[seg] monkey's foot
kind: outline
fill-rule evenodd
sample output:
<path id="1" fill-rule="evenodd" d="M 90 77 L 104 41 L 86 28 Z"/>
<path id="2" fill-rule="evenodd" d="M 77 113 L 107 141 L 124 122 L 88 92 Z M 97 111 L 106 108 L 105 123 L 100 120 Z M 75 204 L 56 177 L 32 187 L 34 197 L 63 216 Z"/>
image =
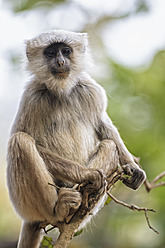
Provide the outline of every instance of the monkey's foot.
<path id="1" fill-rule="evenodd" d="M 72 215 L 77 211 L 81 204 L 82 200 L 82 198 L 81 193 L 76 190 L 72 188 L 67 188 L 63 187 L 65 188 L 61 188 L 59 192 L 58 200 L 57 204 L 55 208 L 55 217 L 58 222 L 64 222 L 68 216 Z"/>
<path id="2" fill-rule="evenodd" d="M 123 182 L 126 186 L 131 188 L 135 190 L 139 188 L 145 180 L 146 179 L 146 175 L 144 171 L 140 168 L 136 167 L 138 166 L 135 167 L 133 163 L 131 164 L 132 163 L 124 165 L 121 167 L 124 169 L 125 175 L 128 175 L 128 177 L 125 177 L 123 180 Z"/>

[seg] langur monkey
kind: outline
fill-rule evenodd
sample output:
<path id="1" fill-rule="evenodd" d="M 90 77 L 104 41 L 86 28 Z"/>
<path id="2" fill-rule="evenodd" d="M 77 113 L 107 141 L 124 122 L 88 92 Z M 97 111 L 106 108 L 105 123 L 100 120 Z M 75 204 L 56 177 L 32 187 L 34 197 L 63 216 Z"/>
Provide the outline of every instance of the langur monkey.
<path id="1" fill-rule="evenodd" d="M 136 190 L 145 180 L 145 173 L 134 161 L 133 156 L 126 148 L 116 128 L 106 113 L 107 99 L 104 89 L 91 78 L 88 72 L 90 67 L 91 62 L 87 34 L 71 32 L 60 30 L 51 30 L 53 31 L 43 33 L 33 39 L 26 41 L 27 68 L 31 75 L 31 81 L 27 84 L 23 94 L 19 109 L 12 128 L 11 135 L 8 145 L 7 165 L 7 180 L 10 198 L 17 212 L 23 220 L 22 229 L 18 244 L 18 248 L 38 248 L 40 243 L 42 231 L 39 225 L 43 222 L 54 225 L 58 222 L 63 221 L 69 215 L 70 211 L 74 212 L 80 207 L 82 198 L 81 193 L 71 187 L 75 184 L 87 183 L 93 191 L 101 192 L 105 186 L 104 177 L 113 167 L 119 164 L 130 177 L 125 179 L 124 183 L 129 187 Z M 118 161 L 111 161 L 110 153 L 110 149 L 114 151 L 118 156 Z M 48 183 L 56 184 L 60 188 L 58 191 L 55 187 L 51 187 Z"/>

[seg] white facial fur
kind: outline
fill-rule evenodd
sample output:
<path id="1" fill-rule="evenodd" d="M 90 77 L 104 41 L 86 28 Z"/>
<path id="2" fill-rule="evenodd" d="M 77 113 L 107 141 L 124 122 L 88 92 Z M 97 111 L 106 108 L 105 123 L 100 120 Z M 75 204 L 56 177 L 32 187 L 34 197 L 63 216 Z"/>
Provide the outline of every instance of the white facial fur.
<path id="1" fill-rule="evenodd" d="M 86 71 L 88 71 L 91 66 L 91 58 L 88 45 L 88 37 L 86 33 L 79 33 L 71 32 L 60 30 L 54 30 L 47 32 L 43 33 L 36 37 L 30 40 L 26 40 L 26 52 L 28 60 L 27 63 L 27 70 L 33 75 L 34 75 L 37 81 L 41 80 L 46 82 L 46 86 L 51 90 L 61 93 L 66 93 L 70 92 L 71 88 L 75 85 L 79 77 Z M 43 50 L 47 47 L 53 43 L 60 43 L 60 42 L 64 43 L 69 46 L 73 49 L 73 53 L 72 57 L 71 68 L 68 78 L 62 79 L 58 79 L 54 77 L 48 68 L 47 62 L 43 54 Z"/>

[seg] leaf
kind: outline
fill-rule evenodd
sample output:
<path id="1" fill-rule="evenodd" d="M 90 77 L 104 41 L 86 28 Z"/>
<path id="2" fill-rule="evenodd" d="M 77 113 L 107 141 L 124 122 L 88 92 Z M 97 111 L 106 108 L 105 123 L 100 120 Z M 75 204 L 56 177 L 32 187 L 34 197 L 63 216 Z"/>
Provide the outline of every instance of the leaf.
<path id="1" fill-rule="evenodd" d="M 130 175 L 124 174 L 123 177 L 127 179 L 130 179 L 132 177 Z"/>
<path id="2" fill-rule="evenodd" d="M 13 5 L 14 5 L 14 9 L 16 13 L 17 12 L 29 10 L 36 8 L 43 7 L 43 5 L 45 9 L 47 8 L 51 8 L 56 4 L 63 3 L 66 1 L 62 0 L 51 0 L 47 1 L 43 0 L 37 1 L 39 0 L 29 0 L 25 1 L 22 1 L 21 4 L 18 4 L 16 0 Z M 11 0 L 9 1 L 12 2 Z"/>
<path id="3" fill-rule="evenodd" d="M 112 198 L 109 196 L 108 195 L 106 202 L 105 201 L 104 206 L 109 204 L 111 202 Z"/>
<path id="4" fill-rule="evenodd" d="M 53 248 L 52 241 L 53 241 L 51 237 L 44 236 L 41 243 L 41 248 Z"/>
<path id="5" fill-rule="evenodd" d="M 81 233 L 82 235 L 83 229 L 82 229 L 78 231 L 74 234 L 74 237 L 79 236 Z"/>

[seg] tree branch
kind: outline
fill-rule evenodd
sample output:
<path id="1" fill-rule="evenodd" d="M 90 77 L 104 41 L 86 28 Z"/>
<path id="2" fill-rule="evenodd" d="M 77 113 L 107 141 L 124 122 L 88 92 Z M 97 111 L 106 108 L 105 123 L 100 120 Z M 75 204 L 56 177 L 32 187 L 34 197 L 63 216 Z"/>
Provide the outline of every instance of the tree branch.
<path id="1" fill-rule="evenodd" d="M 77 231 L 80 225 L 87 215 L 92 215 L 92 211 L 98 202 L 105 192 L 100 193 L 93 195 L 89 190 L 88 185 L 84 185 L 83 184 L 79 185 L 76 185 L 73 187 L 82 193 L 82 203 L 80 207 L 76 213 L 68 217 L 65 221 L 66 222 L 58 223 L 56 227 L 59 228 L 60 234 L 53 248 L 67 248 L 74 235 Z M 115 183 L 119 180 L 123 180 L 124 173 L 120 167 L 114 168 L 107 176 L 106 181 L 107 179 L 107 186 L 105 190 L 106 190 L 108 196 L 118 204 L 119 204 L 132 210 L 140 211 L 144 211 L 146 220 L 149 228 L 158 234 L 158 231 L 153 228 L 150 224 L 148 214 L 148 212 L 155 212 L 155 210 L 153 209 L 149 209 L 145 207 L 139 207 L 133 204 L 130 205 L 121 201 L 120 201 L 113 196 L 109 191 Z M 150 184 L 147 179 L 144 183 L 144 184 L 148 193 L 151 190 L 160 186 L 165 186 L 165 182 L 156 183 L 159 180 L 165 176 L 165 172 L 163 172 L 157 176 Z"/>
<path id="2" fill-rule="evenodd" d="M 165 182 L 161 182 L 157 183 L 157 181 L 164 177 L 165 177 L 165 171 L 161 173 L 157 176 L 150 182 L 146 179 L 144 183 L 145 189 L 146 187 L 147 192 L 149 192 L 153 189 L 163 186 L 165 186 Z"/>
<path id="3" fill-rule="evenodd" d="M 149 192 L 153 189 L 163 186 L 165 186 L 165 182 L 163 182 L 157 183 L 157 181 L 163 178 L 164 176 L 165 178 L 165 171 L 164 171 L 158 175 L 157 175 L 150 183 L 146 177 L 146 180 L 144 181 L 144 185 L 147 191 L 148 192 Z M 136 162 L 139 167 L 143 169 L 141 165 L 140 164 L 140 158 L 138 158 L 134 156 L 133 157 L 135 162 Z"/>
<path id="4" fill-rule="evenodd" d="M 143 211 L 145 212 L 145 217 L 148 225 L 150 229 L 152 229 L 155 233 L 159 234 L 159 232 L 150 225 L 148 214 L 149 210 L 151 212 L 157 212 L 153 209 L 149 209 L 144 207 L 139 207 L 133 204 L 130 205 L 121 201 L 116 198 L 109 192 L 107 192 L 108 196 L 114 201 L 118 204 L 119 204 L 132 210 Z"/>
<path id="5" fill-rule="evenodd" d="M 56 242 L 54 246 L 54 248 L 66 248 L 70 242 L 77 230 L 79 226 L 85 218 L 86 216 L 91 214 L 92 216 L 92 211 L 98 202 L 105 193 L 106 187 L 103 193 L 102 191 L 101 194 L 94 195 L 89 193 L 88 185 L 78 185 L 79 189 L 82 194 L 82 203 L 78 211 L 72 216 L 71 217 L 69 221 L 67 219 L 65 223 L 58 223 L 57 227 L 59 228 L 60 234 L 60 235 Z M 120 179 L 122 172 L 118 168 L 111 171 L 108 176 L 108 188 L 110 187 Z"/>

